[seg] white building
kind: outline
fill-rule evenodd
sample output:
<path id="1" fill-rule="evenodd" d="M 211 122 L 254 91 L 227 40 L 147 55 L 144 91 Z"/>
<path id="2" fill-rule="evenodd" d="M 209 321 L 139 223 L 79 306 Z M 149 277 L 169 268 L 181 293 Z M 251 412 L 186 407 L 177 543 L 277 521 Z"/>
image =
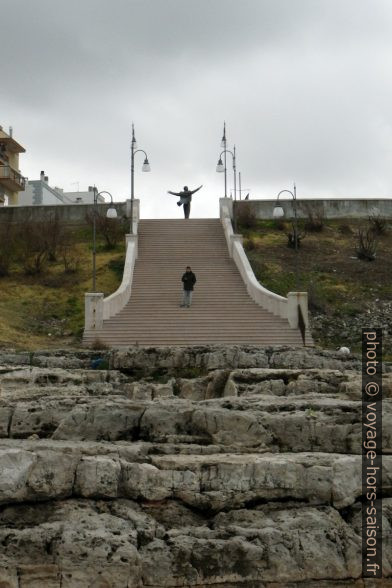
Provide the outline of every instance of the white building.
<path id="1" fill-rule="evenodd" d="M 89 186 L 88 191 L 66 192 L 57 186 L 53 188 L 49 186 L 49 180 L 44 171 L 41 171 L 39 180 L 31 180 L 27 183 L 24 191 L 19 193 L 18 206 L 50 205 L 81 204 L 93 204 L 94 200 L 94 188 Z M 97 202 L 104 202 L 104 198 L 100 195 Z"/>

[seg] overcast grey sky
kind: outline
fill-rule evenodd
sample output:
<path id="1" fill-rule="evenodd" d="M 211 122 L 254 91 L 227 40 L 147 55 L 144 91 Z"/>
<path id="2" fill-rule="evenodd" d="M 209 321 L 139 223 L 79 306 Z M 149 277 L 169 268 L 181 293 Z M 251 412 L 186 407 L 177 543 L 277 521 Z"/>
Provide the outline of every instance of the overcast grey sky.
<path id="1" fill-rule="evenodd" d="M 138 145 L 148 152 L 152 173 L 141 173 L 142 153 L 136 155 L 135 193 L 141 199 L 142 217 L 181 217 L 182 211 L 165 191 L 205 185 L 194 197 L 191 216 L 218 216 L 218 197 L 223 195 L 223 174 L 215 173 L 224 119 L 227 124 L 228 148 L 236 144 L 238 169 L 242 174 L 242 186 L 251 190 L 251 198 L 270 198 L 296 180 L 299 197 L 390 197 L 392 193 L 392 0 L 110 0 L 1 0 L 1 47 L 0 123 L 6 129 L 12 124 L 15 136 L 28 150 L 21 158 L 21 173 L 35 180 L 43 168 L 51 183 L 72 192 L 78 181 L 81 191 L 95 183 L 100 190 L 109 190 L 117 201 L 130 195 L 130 148 L 131 124 L 134 120 Z M 231 164 L 227 174 L 230 188 L 234 184 Z"/>

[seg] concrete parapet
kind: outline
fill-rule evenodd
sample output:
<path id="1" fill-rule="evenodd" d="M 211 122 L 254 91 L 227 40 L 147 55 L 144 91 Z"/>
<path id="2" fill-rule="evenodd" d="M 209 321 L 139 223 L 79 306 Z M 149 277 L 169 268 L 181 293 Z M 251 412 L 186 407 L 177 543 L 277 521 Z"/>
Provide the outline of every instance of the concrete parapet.
<path id="1" fill-rule="evenodd" d="M 370 216 L 379 216 L 387 218 L 392 218 L 392 199 L 345 199 L 341 198 L 331 199 L 297 199 L 297 214 L 298 218 L 308 218 L 309 214 L 318 215 L 327 219 L 352 218 L 367 218 Z M 234 207 L 237 208 L 247 207 L 254 215 L 256 219 L 265 220 L 273 219 L 273 210 L 276 203 L 276 199 L 270 199 L 266 200 L 256 200 L 238 201 L 234 202 Z M 289 219 L 294 217 L 293 200 L 280 198 L 279 202 L 284 211 L 284 218 Z"/>
<path id="2" fill-rule="evenodd" d="M 105 320 L 115 315 L 123 308 L 130 298 L 133 276 L 134 267 L 138 252 L 138 234 L 126 234 L 126 257 L 124 265 L 123 278 L 119 288 L 112 294 L 103 300 L 103 319 Z"/>
<path id="3" fill-rule="evenodd" d="M 256 303 L 277 316 L 287 319 L 291 328 L 295 329 L 299 327 L 298 318 L 298 305 L 300 305 L 304 320 L 305 326 L 307 329 L 309 324 L 308 315 L 308 296 L 307 292 L 290 292 L 286 298 L 275 293 L 269 290 L 260 284 L 256 278 L 243 247 L 243 237 L 239 234 L 234 234 L 231 221 L 232 201 L 227 198 L 220 198 L 220 216 L 223 227 L 230 256 L 232 257 L 237 267 L 246 286 L 248 294 Z"/>
<path id="4" fill-rule="evenodd" d="M 126 257 L 125 260 L 122 281 L 118 289 L 112 294 L 105 298 L 103 293 L 85 293 L 85 330 L 97 330 L 102 328 L 103 322 L 116 314 L 123 308 L 130 298 L 133 276 L 135 262 L 138 256 L 138 225 L 140 210 L 140 200 L 133 200 L 133 226 L 131 223 L 131 230 L 133 228 L 133 233 L 125 236 Z M 127 199 L 125 210 L 128 218 L 130 218 L 131 212 L 131 201 Z"/>
<path id="5" fill-rule="evenodd" d="M 70 205 L 45 205 L 23 206 L 10 206 L 0 207 L 0 223 L 10 223 L 15 224 L 30 221 L 40 221 L 45 220 L 51 217 L 56 217 L 61 222 L 72 225 L 78 225 L 85 224 L 87 216 L 93 214 L 94 204 L 72 204 Z M 118 218 L 124 217 L 130 218 L 130 214 L 127 213 L 128 207 L 127 202 L 114 202 L 113 205 L 117 212 Z M 111 205 L 108 201 L 104 203 L 98 203 L 98 210 L 104 214 Z M 136 212 L 138 209 L 137 201 L 134 201 Z"/>
<path id="6" fill-rule="evenodd" d="M 298 306 L 300 306 L 304 320 L 305 326 L 307 329 L 309 325 L 308 312 L 308 292 L 289 292 L 287 296 L 287 317 L 291 328 L 299 328 Z"/>
<path id="7" fill-rule="evenodd" d="M 101 329 L 103 324 L 103 307 L 104 293 L 85 293 L 85 329 L 89 329 L 96 330 Z"/>

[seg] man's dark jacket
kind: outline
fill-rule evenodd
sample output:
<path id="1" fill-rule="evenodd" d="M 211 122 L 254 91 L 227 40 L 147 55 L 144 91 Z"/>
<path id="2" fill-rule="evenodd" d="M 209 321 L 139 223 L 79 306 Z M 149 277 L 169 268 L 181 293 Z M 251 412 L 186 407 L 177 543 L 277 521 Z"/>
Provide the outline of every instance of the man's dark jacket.
<path id="1" fill-rule="evenodd" d="M 185 272 L 182 277 L 182 281 L 184 285 L 184 290 L 188 291 L 192 291 L 193 287 L 196 282 L 196 278 L 195 274 L 191 271 L 189 272 Z"/>

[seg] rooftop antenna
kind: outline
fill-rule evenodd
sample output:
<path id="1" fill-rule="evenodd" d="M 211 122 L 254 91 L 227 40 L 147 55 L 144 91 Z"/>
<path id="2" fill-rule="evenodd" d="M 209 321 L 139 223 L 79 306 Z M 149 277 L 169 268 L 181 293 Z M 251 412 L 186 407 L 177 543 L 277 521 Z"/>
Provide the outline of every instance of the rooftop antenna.
<path id="1" fill-rule="evenodd" d="M 71 183 L 70 185 L 75 186 L 77 186 L 77 192 L 81 191 L 79 190 L 80 182 L 73 182 L 75 183 Z"/>

